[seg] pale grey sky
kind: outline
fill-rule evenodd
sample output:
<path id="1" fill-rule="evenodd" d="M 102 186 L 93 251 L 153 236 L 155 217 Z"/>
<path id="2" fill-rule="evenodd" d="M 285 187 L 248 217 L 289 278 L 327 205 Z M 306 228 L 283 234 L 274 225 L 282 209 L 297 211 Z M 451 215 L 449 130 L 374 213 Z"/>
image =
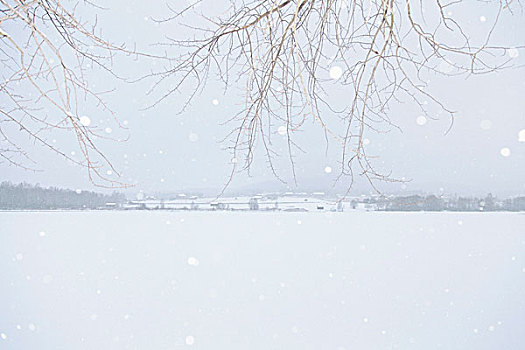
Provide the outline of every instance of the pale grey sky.
<path id="1" fill-rule="evenodd" d="M 450 120 L 442 115 L 420 126 L 416 121 L 421 112 L 411 103 L 393 105 L 390 117 L 402 129 L 383 134 L 368 133 L 369 153 L 380 157 L 374 161 L 386 171 L 391 170 L 394 176 L 413 180 L 404 186 L 400 184 L 381 186 L 388 192 L 418 191 L 475 194 L 494 193 L 501 196 L 525 195 L 525 142 L 519 142 L 518 133 L 525 128 L 525 69 L 518 67 L 525 62 L 525 50 L 519 49 L 517 57 L 512 58 L 515 68 L 487 75 L 455 78 L 436 76 L 429 81 L 429 89 L 457 113 L 453 129 L 446 135 Z M 202 189 L 216 194 L 228 178 L 231 156 L 220 142 L 229 129 L 221 124 L 237 111 L 242 97 L 242 87 L 233 86 L 226 95 L 220 85 L 212 81 L 181 116 L 176 114 L 185 97 L 174 95 L 153 109 L 142 110 L 154 101 L 154 96 L 145 95 L 152 81 L 133 84 L 112 81 L 106 74 L 93 76 L 94 85 L 115 89 L 105 97 L 121 122 L 126 121 L 129 130 L 129 140 L 121 143 L 101 141 L 104 150 L 123 174 L 123 180 L 136 185 L 129 193 L 141 190 L 148 192 L 177 192 Z M 159 18 L 166 13 L 165 1 L 111 1 L 108 9 L 98 16 L 104 36 L 115 42 L 139 43 L 143 48 L 167 36 L 178 35 L 182 29 L 173 24 L 157 25 L 151 20 L 152 16 Z M 297 138 L 307 153 L 298 155 L 296 161 L 299 185 L 295 188 L 286 154 L 277 161 L 279 172 L 287 181 L 290 189 L 332 191 L 341 152 L 336 144 L 330 143 L 327 152 L 323 133 L 312 121 Z M 0 167 L 0 180 L 19 181 L 72 188 L 93 189 L 84 170 L 29 142 L 27 146 L 43 171 L 34 173 L 2 163 Z M 274 178 L 263 160 L 255 164 L 250 177 L 243 173 L 237 175 L 231 186 L 233 191 L 267 189 L 283 189 L 287 187 Z M 493 19 L 494 6 L 473 1 L 460 16 L 466 25 L 466 31 L 475 36 L 485 32 Z M 507 46 L 522 45 L 525 28 L 524 16 L 517 12 L 514 17 L 505 16 L 494 34 L 493 42 Z M 122 57 L 116 60 L 116 71 L 134 78 L 155 69 L 148 62 Z M 56 143 L 67 152 L 78 152 L 74 139 L 68 135 L 56 136 Z M 86 106 L 86 111 L 95 125 L 103 128 L 110 123 L 106 115 L 99 118 L 95 106 Z M 214 12 L 227 2 L 205 0 L 201 7 Z M 112 127 L 112 136 L 125 138 L 128 132 Z M 366 192 L 371 189 L 358 181 L 356 192 Z M 511 151 L 506 157 L 500 153 L 505 147 Z M 335 169 L 331 174 L 325 172 L 326 166 Z M 337 189 L 344 189 L 346 182 L 340 182 Z M 182 5 L 177 2 L 171 2 L 175 8 Z M 343 101 L 344 95 L 334 95 Z"/>

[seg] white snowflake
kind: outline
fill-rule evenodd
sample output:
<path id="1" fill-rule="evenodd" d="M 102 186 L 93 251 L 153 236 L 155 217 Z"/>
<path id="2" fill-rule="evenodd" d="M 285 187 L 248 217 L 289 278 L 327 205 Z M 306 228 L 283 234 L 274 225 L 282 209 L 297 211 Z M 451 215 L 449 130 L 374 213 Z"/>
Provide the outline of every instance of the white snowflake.
<path id="1" fill-rule="evenodd" d="M 332 168 L 330 166 L 326 166 L 324 170 L 326 172 L 324 173 L 330 174 L 332 172 Z"/>
<path id="2" fill-rule="evenodd" d="M 189 345 L 190 346 L 194 344 L 195 340 L 193 336 L 189 335 L 190 336 L 186 336 L 185 341 L 186 345 Z"/>
<path id="3" fill-rule="evenodd" d="M 87 116 L 81 116 L 80 119 L 80 123 L 84 126 L 86 127 L 90 125 L 91 123 L 91 119 Z"/>
<path id="4" fill-rule="evenodd" d="M 336 80 L 337 80 L 342 77 L 343 73 L 343 71 L 341 67 L 337 66 L 334 66 L 330 68 L 329 74 L 331 79 Z"/>
<path id="5" fill-rule="evenodd" d="M 192 266 L 198 266 L 199 264 L 199 260 L 197 258 L 193 257 L 189 257 L 187 261 L 188 264 Z"/>
<path id="6" fill-rule="evenodd" d="M 489 120 L 485 120 L 481 121 L 480 125 L 481 129 L 486 130 L 487 130 L 491 129 L 492 125 L 492 122 Z"/>
<path id="7" fill-rule="evenodd" d="M 278 134 L 281 135 L 285 135 L 287 134 L 287 130 L 286 126 L 279 126 L 278 130 Z"/>
<path id="8" fill-rule="evenodd" d="M 188 137 L 191 142 L 196 142 L 200 139 L 199 138 L 198 134 L 192 132 L 192 133 L 189 134 Z"/>
<path id="9" fill-rule="evenodd" d="M 508 49 L 508 54 L 510 58 L 517 58 L 519 56 L 519 52 L 517 48 L 512 48 Z"/>
<path id="10" fill-rule="evenodd" d="M 426 124 L 427 122 L 427 118 L 424 116 L 419 116 L 418 118 L 417 116 L 416 123 L 421 126 L 422 126 Z"/>
<path id="11" fill-rule="evenodd" d="M 506 147 L 500 150 L 500 154 L 504 157 L 509 157 L 511 153 L 510 149 Z"/>
<path id="12" fill-rule="evenodd" d="M 518 141 L 521 142 L 525 142 L 525 129 L 521 130 L 518 134 Z"/>

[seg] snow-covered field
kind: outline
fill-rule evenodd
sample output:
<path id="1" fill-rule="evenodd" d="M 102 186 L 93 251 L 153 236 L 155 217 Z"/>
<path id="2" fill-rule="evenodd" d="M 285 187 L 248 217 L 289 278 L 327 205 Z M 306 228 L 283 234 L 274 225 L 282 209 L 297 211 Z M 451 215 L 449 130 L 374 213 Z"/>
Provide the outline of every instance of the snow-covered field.
<path id="1" fill-rule="evenodd" d="M 525 348 L 525 215 L 518 213 L 392 213 L 370 212 L 320 213 L 182 212 L 111 212 L 0 212 L 0 349 L 32 350 L 65 349 L 301 349 L 371 349 L 520 350 Z"/>

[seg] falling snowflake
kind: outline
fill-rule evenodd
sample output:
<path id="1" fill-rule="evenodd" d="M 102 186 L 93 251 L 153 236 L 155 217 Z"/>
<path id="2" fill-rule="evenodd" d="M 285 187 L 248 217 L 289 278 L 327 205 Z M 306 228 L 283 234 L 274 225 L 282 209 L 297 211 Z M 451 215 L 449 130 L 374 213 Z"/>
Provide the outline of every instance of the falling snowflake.
<path id="1" fill-rule="evenodd" d="M 511 153 L 509 148 L 505 147 L 500 150 L 500 154 L 504 157 L 509 157 Z"/>
<path id="2" fill-rule="evenodd" d="M 188 264 L 192 266 L 198 266 L 199 264 L 199 260 L 197 258 L 193 257 L 189 257 L 187 261 Z"/>
<path id="3" fill-rule="evenodd" d="M 417 116 L 416 123 L 421 126 L 422 126 L 426 124 L 427 122 L 427 118 L 424 116 L 419 116 L 418 118 Z"/>
<path id="4" fill-rule="evenodd" d="M 510 58 L 517 58 L 519 56 L 519 52 L 517 48 L 511 48 L 508 50 L 508 54 Z"/>
<path id="5" fill-rule="evenodd" d="M 324 173 L 330 174 L 332 172 L 332 168 L 330 166 L 326 166 L 324 170 L 326 172 Z"/>
<path id="6" fill-rule="evenodd" d="M 185 340 L 186 345 L 190 345 L 190 346 L 194 344 L 195 340 L 193 336 L 190 335 L 186 337 Z"/>
<path id="7" fill-rule="evenodd" d="M 199 140 L 199 136 L 195 133 L 190 133 L 188 137 L 191 142 L 197 142 Z"/>
<path id="8" fill-rule="evenodd" d="M 90 125 L 91 123 L 91 119 L 87 116 L 81 116 L 80 119 L 80 123 L 84 126 L 86 127 Z"/>
<path id="9" fill-rule="evenodd" d="M 4 340 L 8 339 L 7 338 L 7 335 L 4 333 L 0 333 L 0 338 Z"/>
<path id="10" fill-rule="evenodd" d="M 214 106 L 218 106 L 219 104 L 219 100 L 218 99 L 214 99 L 213 98 L 212 103 Z"/>
<path id="11" fill-rule="evenodd" d="M 281 135 L 285 135 L 287 134 L 287 130 L 286 126 L 280 126 L 278 129 L 278 134 Z"/>
<path id="12" fill-rule="evenodd" d="M 112 133 L 112 129 L 110 127 L 106 127 L 108 128 L 105 128 L 105 132 L 109 134 Z"/>
<path id="13" fill-rule="evenodd" d="M 481 22 L 486 22 L 487 20 L 488 19 L 484 16 L 481 16 L 480 19 Z"/>
<path id="14" fill-rule="evenodd" d="M 337 66 L 332 66 L 334 67 L 331 67 L 329 72 L 330 78 L 334 80 L 338 80 L 343 75 L 343 71 L 341 67 Z"/>
<path id="15" fill-rule="evenodd" d="M 106 173 L 108 175 L 112 175 L 112 171 L 111 170 L 107 170 Z"/>
<path id="16" fill-rule="evenodd" d="M 486 130 L 487 130 L 491 129 L 492 125 L 492 122 L 489 120 L 485 120 L 481 121 L 480 125 L 481 129 Z"/>
<path id="17" fill-rule="evenodd" d="M 82 190 L 81 189 L 77 189 L 75 192 L 78 194 L 81 194 L 82 192 Z"/>
<path id="18" fill-rule="evenodd" d="M 518 134 L 518 141 L 521 142 L 525 142 L 525 129 L 521 130 Z"/>
<path id="19" fill-rule="evenodd" d="M 369 145 L 370 144 L 370 140 L 367 138 L 366 137 L 363 141 L 363 145 Z"/>

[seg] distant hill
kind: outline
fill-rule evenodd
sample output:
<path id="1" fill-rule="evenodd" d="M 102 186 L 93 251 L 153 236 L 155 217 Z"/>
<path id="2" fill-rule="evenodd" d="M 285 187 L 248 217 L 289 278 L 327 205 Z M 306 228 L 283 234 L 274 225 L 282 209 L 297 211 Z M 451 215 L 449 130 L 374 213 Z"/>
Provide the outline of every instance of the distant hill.
<path id="1" fill-rule="evenodd" d="M 64 209 L 94 209 L 104 207 L 108 202 L 117 203 L 125 202 L 126 198 L 123 194 L 115 192 L 110 195 L 106 195 L 94 192 L 86 191 L 75 191 L 53 187 L 43 188 L 38 185 L 34 185 L 23 183 L 15 185 L 9 182 L 2 182 L 0 185 L 0 210 L 41 210 Z"/>

